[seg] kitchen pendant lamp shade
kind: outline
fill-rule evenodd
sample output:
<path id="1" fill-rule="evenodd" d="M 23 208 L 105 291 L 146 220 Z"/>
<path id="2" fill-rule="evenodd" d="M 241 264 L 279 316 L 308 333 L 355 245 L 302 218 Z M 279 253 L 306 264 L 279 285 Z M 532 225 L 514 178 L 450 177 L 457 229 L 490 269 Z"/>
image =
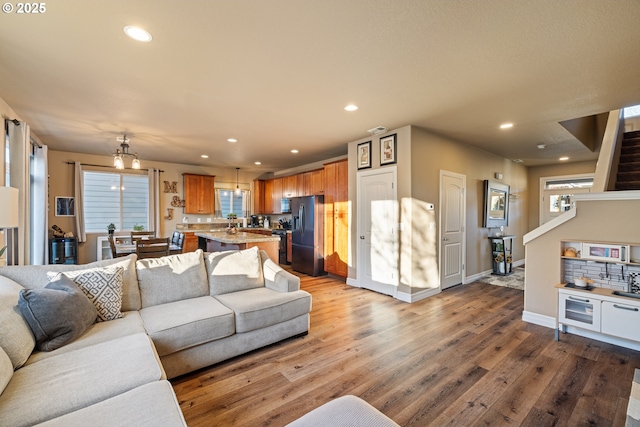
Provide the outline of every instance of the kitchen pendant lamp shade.
<path id="1" fill-rule="evenodd" d="M 11 187 L 0 187 L 0 206 L 3 206 L 0 210 L 0 229 L 19 227 L 19 220 L 18 189 Z"/>
<path id="2" fill-rule="evenodd" d="M 113 155 L 114 159 L 114 167 L 117 169 L 125 169 L 124 158 L 129 157 L 133 158 L 132 163 L 132 169 L 141 169 L 140 161 L 137 153 L 129 153 L 129 143 L 130 139 L 125 135 L 122 137 L 118 137 L 117 141 L 121 143 L 120 146 Z"/>

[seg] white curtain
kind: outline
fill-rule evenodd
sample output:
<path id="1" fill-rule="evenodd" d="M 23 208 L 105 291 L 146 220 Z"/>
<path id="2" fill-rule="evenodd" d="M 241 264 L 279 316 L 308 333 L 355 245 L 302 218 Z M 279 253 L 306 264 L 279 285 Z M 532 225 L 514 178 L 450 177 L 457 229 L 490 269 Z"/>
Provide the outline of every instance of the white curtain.
<path id="1" fill-rule="evenodd" d="M 74 189 L 75 205 L 75 216 L 76 236 L 79 242 L 86 242 L 87 238 L 86 237 L 84 215 L 84 185 L 83 172 L 81 163 L 76 161 L 74 165 L 75 167 Z"/>
<path id="2" fill-rule="evenodd" d="M 221 204 L 220 191 L 222 190 L 216 189 L 214 193 L 215 197 L 214 206 L 214 217 L 217 218 L 222 218 L 222 211 Z"/>
<path id="3" fill-rule="evenodd" d="M 17 125 L 11 121 L 8 122 L 8 131 L 10 148 L 10 186 L 19 189 L 19 216 L 18 241 L 23 243 L 19 246 L 18 262 L 19 266 L 31 261 L 30 251 L 30 244 L 25 243 L 31 241 L 30 234 L 31 219 L 30 212 L 30 157 L 31 153 L 30 134 L 30 128 L 25 122 L 21 122 Z"/>
<path id="4" fill-rule="evenodd" d="M 34 153 L 32 167 L 32 200 L 31 211 L 32 215 L 31 222 L 32 235 L 31 236 L 31 264 L 36 265 L 43 265 L 48 264 L 48 199 L 48 148 L 46 145 L 41 148 L 34 146 Z"/>
<path id="5" fill-rule="evenodd" d="M 160 219 L 160 170 L 150 168 L 148 171 L 149 195 L 149 231 L 155 231 L 158 238 L 162 235 L 160 228 L 161 224 Z"/>
<path id="6" fill-rule="evenodd" d="M 243 191 L 242 194 L 242 217 L 247 218 L 250 216 L 250 192 L 248 191 Z"/>

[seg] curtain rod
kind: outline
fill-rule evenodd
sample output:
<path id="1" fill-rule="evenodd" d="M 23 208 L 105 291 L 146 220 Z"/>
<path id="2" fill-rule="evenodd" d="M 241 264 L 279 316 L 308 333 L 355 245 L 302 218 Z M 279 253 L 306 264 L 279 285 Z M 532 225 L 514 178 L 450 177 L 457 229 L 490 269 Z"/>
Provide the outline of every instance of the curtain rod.
<path id="1" fill-rule="evenodd" d="M 102 167 L 105 168 L 114 168 L 113 166 L 109 166 L 94 164 L 81 163 L 82 166 Z M 147 171 L 150 169 L 139 169 L 125 168 L 125 170 L 136 170 Z M 71 165 L 75 165 L 75 162 L 71 162 L 67 161 L 66 164 Z M 162 173 L 166 171 L 163 170 L 160 170 L 158 171 Z"/>

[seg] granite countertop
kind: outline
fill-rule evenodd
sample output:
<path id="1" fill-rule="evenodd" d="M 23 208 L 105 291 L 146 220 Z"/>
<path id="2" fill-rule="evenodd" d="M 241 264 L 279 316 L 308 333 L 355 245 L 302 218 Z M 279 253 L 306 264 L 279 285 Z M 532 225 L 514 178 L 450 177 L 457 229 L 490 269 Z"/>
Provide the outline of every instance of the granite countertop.
<path id="1" fill-rule="evenodd" d="M 281 237 L 272 235 L 264 235 L 246 232 L 239 232 L 235 234 L 227 234 L 225 230 L 218 232 L 198 232 L 194 234 L 198 237 L 201 237 L 207 239 L 229 244 L 249 243 L 279 241 Z"/>

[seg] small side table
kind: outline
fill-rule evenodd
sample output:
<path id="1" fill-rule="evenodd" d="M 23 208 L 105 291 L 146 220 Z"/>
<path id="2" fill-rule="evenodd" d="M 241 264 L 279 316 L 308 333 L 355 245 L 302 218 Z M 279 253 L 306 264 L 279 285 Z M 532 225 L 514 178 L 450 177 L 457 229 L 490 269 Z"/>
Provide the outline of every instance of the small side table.
<path id="1" fill-rule="evenodd" d="M 506 276 L 512 274 L 512 263 L 513 239 L 517 236 L 511 235 L 495 237 L 489 237 L 491 247 L 493 274 Z"/>

